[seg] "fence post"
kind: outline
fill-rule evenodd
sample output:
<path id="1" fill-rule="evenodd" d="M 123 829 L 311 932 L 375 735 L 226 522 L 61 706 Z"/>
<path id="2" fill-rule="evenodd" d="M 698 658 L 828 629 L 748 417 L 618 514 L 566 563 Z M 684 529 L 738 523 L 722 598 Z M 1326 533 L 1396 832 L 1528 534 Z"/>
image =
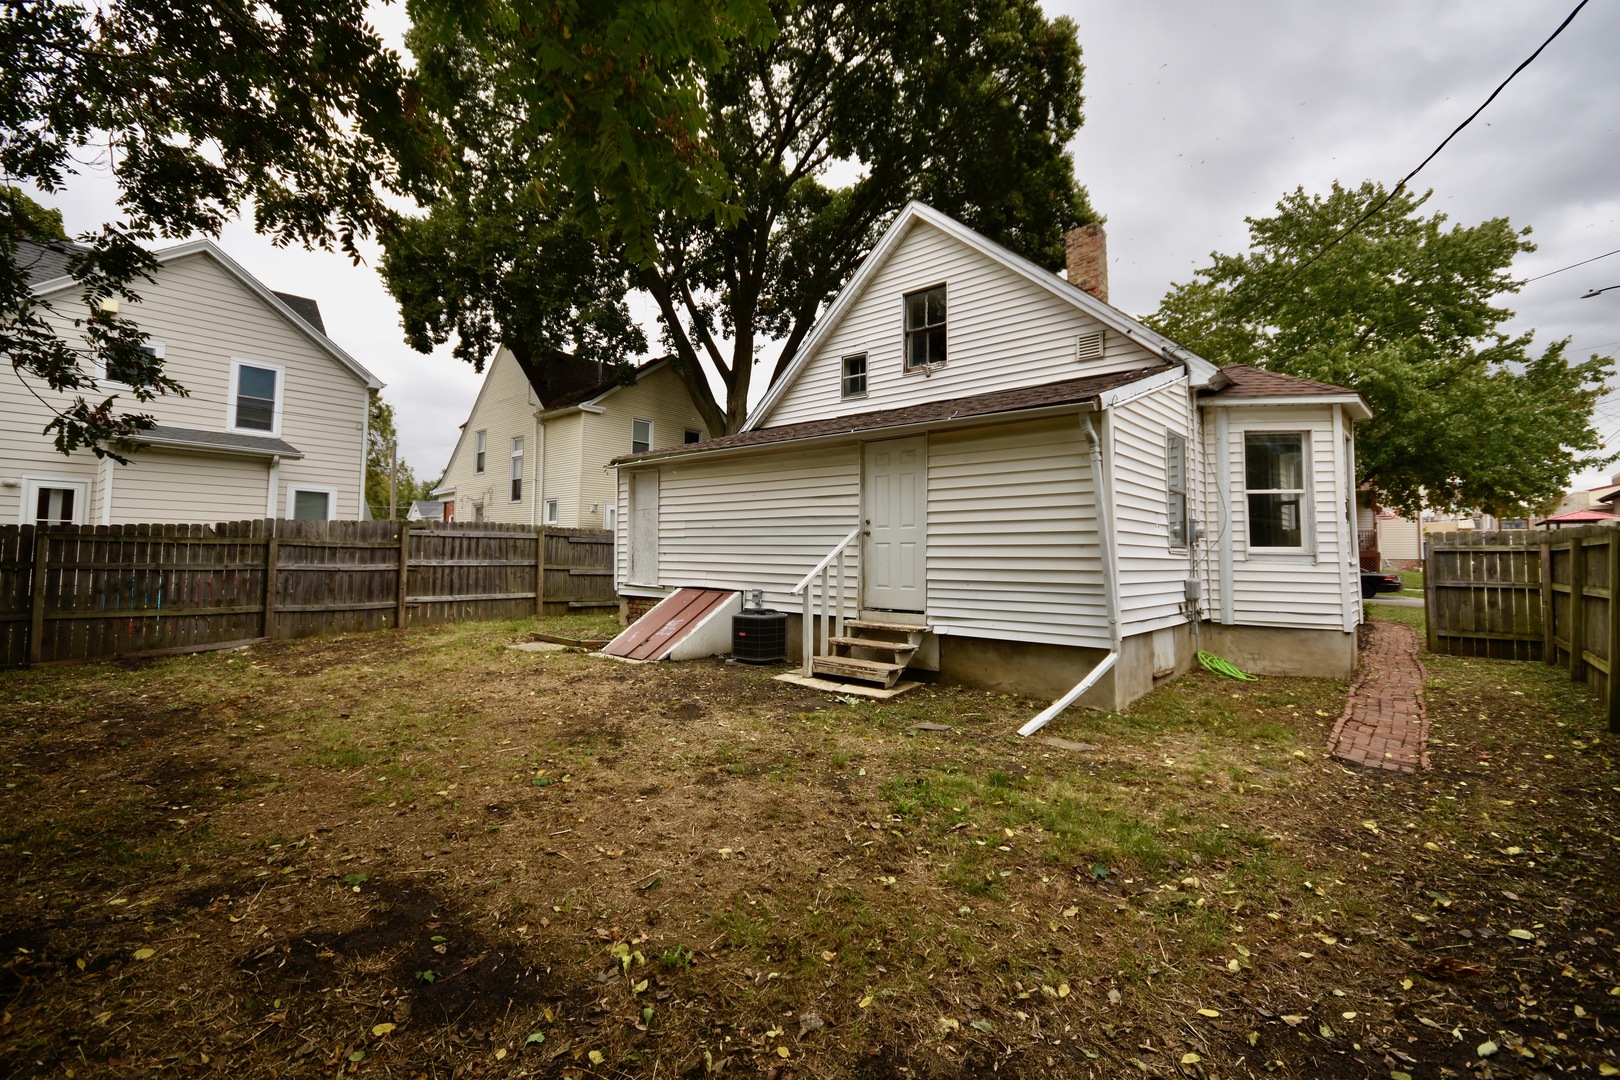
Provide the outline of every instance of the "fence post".
<path id="1" fill-rule="evenodd" d="M 1577 531 L 1570 536 L 1571 565 L 1570 570 L 1570 585 L 1571 591 L 1569 641 L 1570 660 L 1569 670 L 1572 681 L 1584 681 L 1585 622 L 1584 601 L 1585 573 L 1585 559 L 1581 533 Z"/>
<path id="2" fill-rule="evenodd" d="M 1620 653 L 1620 546 L 1611 528 L 1605 538 L 1608 557 L 1608 614 L 1605 648 L 1609 669 L 1605 684 L 1605 692 L 1609 729 L 1611 733 L 1620 731 L 1620 693 L 1617 689 L 1617 682 L 1620 678 L 1620 664 L 1616 664 L 1616 658 Z"/>
<path id="3" fill-rule="evenodd" d="M 278 522 L 272 519 L 269 523 L 269 534 L 266 541 L 266 568 L 264 590 L 263 636 L 269 640 L 275 635 L 278 561 L 279 557 Z"/>
<path id="4" fill-rule="evenodd" d="M 408 522 L 401 521 L 398 526 L 399 549 L 397 563 L 396 602 L 396 629 L 406 629 L 408 615 L 408 582 L 410 539 L 411 530 Z"/>
<path id="5" fill-rule="evenodd" d="M 1551 540 L 1549 536 L 1542 539 L 1539 547 L 1540 553 L 1540 599 L 1542 610 L 1544 661 L 1549 664 L 1557 665 L 1557 655 L 1554 596 L 1553 585 L 1553 562 Z"/>
<path id="6" fill-rule="evenodd" d="M 545 568 L 547 544 L 547 532 L 544 525 L 537 530 L 536 535 L 537 548 L 535 560 L 535 617 L 542 617 L 545 613 L 544 605 L 545 585 Z"/>
<path id="7" fill-rule="evenodd" d="M 42 663 L 47 592 L 46 585 L 48 538 L 45 527 L 41 524 L 35 534 L 34 560 L 31 575 L 31 608 L 27 658 L 30 668 Z"/>
<path id="8" fill-rule="evenodd" d="M 1439 654 L 1438 618 L 1439 614 L 1437 602 L 1438 596 L 1435 577 L 1437 569 L 1444 562 L 1435 554 L 1439 537 L 1432 537 L 1424 542 L 1424 604 L 1425 626 L 1428 652 Z"/>

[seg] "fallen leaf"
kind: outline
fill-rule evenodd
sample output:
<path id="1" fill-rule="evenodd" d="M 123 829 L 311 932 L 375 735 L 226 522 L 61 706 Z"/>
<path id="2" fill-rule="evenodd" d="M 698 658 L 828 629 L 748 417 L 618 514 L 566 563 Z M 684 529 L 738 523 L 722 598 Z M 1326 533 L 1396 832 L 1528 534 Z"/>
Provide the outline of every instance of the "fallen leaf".
<path id="1" fill-rule="evenodd" d="M 945 1017 L 941 1017 L 937 1022 L 938 1029 L 942 1034 L 959 1030 L 960 1026 L 959 1022 L 953 1018 Z"/>
<path id="2" fill-rule="evenodd" d="M 1206 1008 L 1201 1008 L 1197 1010 L 1198 1015 L 1211 1018 L 1218 1017 L 1222 1014 L 1217 1010 Z"/>
<path id="3" fill-rule="evenodd" d="M 1061 982 L 1057 988 L 1057 997 L 1062 998 L 1069 996 L 1071 989 L 1070 985 L 1066 982 Z"/>
<path id="4" fill-rule="evenodd" d="M 138 961 L 145 960 L 155 955 L 156 950 L 152 948 L 142 948 L 134 951 L 132 955 L 134 959 Z"/>
<path id="5" fill-rule="evenodd" d="M 393 1023 L 384 1023 L 376 1024 L 372 1029 L 372 1035 L 378 1037 L 386 1036 L 396 1029 L 396 1025 Z"/>
<path id="6" fill-rule="evenodd" d="M 543 1043 L 545 1039 L 544 1032 L 536 1031 L 530 1034 L 526 1039 L 524 1045 L 537 1045 Z"/>
<path id="7" fill-rule="evenodd" d="M 872 995 L 868 994 L 861 998 L 858 1004 L 858 1008 L 865 1009 L 872 1005 L 874 999 Z"/>
<path id="8" fill-rule="evenodd" d="M 988 1033 L 993 1032 L 993 1026 L 989 1021 L 982 1020 L 975 1020 L 970 1023 L 970 1027 L 981 1032 Z"/>
<path id="9" fill-rule="evenodd" d="M 1181 1059 L 1181 1064 L 1186 1065 L 1196 1064 L 1202 1061 L 1201 1056 L 1194 1052 L 1186 1052 Z"/>
<path id="10" fill-rule="evenodd" d="M 1533 941 L 1535 936 L 1531 931 L 1518 928 L 1508 930 L 1508 936 L 1520 940 Z"/>
<path id="11" fill-rule="evenodd" d="M 591 1050 L 588 1054 L 589 1061 L 594 1065 L 600 1065 L 604 1063 L 605 1058 L 602 1052 L 598 1050 Z"/>
<path id="12" fill-rule="evenodd" d="M 1485 1058 L 1494 1055 L 1499 1049 L 1498 1045 L 1493 1041 L 1487 1040 L 1477 1047 L 1477 1055 L 1481 1058 Z"/>
<path id="13" fill-rule="evenodd" d="M 1064 909 L 1061 914 L 1065 918 L 1071 918 L 1077 915 L 1080 910 L 1078 906 L 1071 906 Z"/>
<path id="14" fill-rule="evenodd" d="M 1345 1011 L 1341 1013 L 1342 1018 L 1346 1020 L 1352 1020 L 1359 1014 L 1355 1011 Z"/>
<path id="15" fill-rule="evenodd" d="M 791 1051 L 785 1046 L 778 1046 L 776 1052 L 778 1056 L 785 1059 L 791 1057 Z"/>
<path id="16" fill-rule="evenodd" d="M 1281 1016 L 1281 1019 L 1287 1024 L 1292 1027 L 1296 1027 L 1304 1021 L 1305 1017 L 1299 1014 L 1289 1014 Z"/>
<path id="17" fill-rule="evenodd" d="M 505 1048 L 500 1048 L 495 1051 L 494 1057 L 497 1061 L 502 1060 L 507 1056 L 508 1052 Z"/>
<path id="18" fill-rule="evenodd" d="M 837 954 L 830 950 L 824 950 L 821 954 L 821 958 L 826 962 L 831 962 L 837 959 Z"/>

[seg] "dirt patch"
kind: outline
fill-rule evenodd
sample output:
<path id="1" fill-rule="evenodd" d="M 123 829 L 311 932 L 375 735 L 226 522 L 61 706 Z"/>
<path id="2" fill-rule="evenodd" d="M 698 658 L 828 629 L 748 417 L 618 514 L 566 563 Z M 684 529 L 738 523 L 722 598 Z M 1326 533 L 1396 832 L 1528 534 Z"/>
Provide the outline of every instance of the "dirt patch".
<path id="1" fill-rule="evenodd" d="M 849 704 L 769 680 L 772 673 L 718 663 L 624 666 L 579 653 L 507 652 L 538 623 L 280 643 L 228 654 L 8 676 L 0 736 L 9 785 L 0 804 L 0 855 L 14 872 L 0 892 L 0 1069 L 11 1075 L 122 1076 L 161 1069 L 252 1076 L 415 1075 L 892 1077 L 1069 1076 L 1548 1076 L 1616 1063 L 1619 777 L 1591 698 L 1545 667 L 1429 657 L 1432 771 L 1409 779 L 1367 776 L 1336 765 L 1322 752 L 1345 688 L 1281 678 L 1240 685 L 1199 674 L 1157 692 L 1123 717 L 1069 712 L 1048 731 L 1087 752 L 1005 736 L 1043 703 L 935 685 L 887 703 Z"/>

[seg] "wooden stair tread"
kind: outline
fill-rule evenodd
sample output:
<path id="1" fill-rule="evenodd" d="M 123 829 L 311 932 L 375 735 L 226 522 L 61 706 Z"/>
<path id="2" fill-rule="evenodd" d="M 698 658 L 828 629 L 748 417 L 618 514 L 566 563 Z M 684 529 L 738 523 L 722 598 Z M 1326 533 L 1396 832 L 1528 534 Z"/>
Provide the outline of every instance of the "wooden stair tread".
<path id="1" fill-rule="evenodd" d="M 847 646 L 895 652 L 904 651 L 915 651 L 919 645 L 909 642 L 892 641 L 868 638 L 833 636 L 828 639 L 829 644 L 833 646 Z"/>
<path id="2" fill-rule="evenodd" d="M 914 634 L 925 634 L 931 629 L 927 626 L 885 622 L 865 619 L 846 619 L 843 624 L 846 629 L 873 630 Z"/>
<path id="3" fill-rule="evenodd" d="M 852 658 L 824 655 L 813 658 L 813 671 L 824 673 L 864 680 L 877 681 L 891 686 L 905 668 L 903 664 L 861 660 Z"/>

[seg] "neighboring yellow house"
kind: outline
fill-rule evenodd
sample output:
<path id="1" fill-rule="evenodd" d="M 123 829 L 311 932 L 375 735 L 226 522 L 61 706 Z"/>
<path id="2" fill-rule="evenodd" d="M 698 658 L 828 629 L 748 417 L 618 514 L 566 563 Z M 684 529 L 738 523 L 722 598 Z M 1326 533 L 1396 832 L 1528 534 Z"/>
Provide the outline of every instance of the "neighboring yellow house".
<path id="1" fill-rule="evenodd" d="M 607 465 L 614 457 L 700 441 L 708 433 L 683 383 L 665 358 L 638 367 L 633 384 L 625 385 L 605 375 L 597 365 L 568 360 L 552 366 L 555 390 L 543 402 L 514 356 L 503 346 L 492 362 L 439 485 L 430 494 L 444 503 L 446 520 L 543 524 L 581 528 L 614 528 L 615 478 Z"/>
<path id="2" fill-rule="evenodd" d="M 383 384 L 326 336 L 317 304 L 308 298 L 272 292 L 212 243 L 202 239 L 153 253 L 157 263 L 151 280 L 136 283 L 141 300 L 122 307 L 189 396 L 164 395 L 142 404 L 128 399 L 124 386 L 106 377 L 88 399 L 115 396 L 118 410 L 150 413 L 157 423 L 125 466 L 81 450 L 63 456 L 43 432 L 56 407 L 70 399 L 17 372 L 0 381 L 0 522 L 30 524 L 204 524 L 257 518 L 356 519 L 361 517 L 369 396 Z M 56 305 L 50 321 L 66 341 L 84 341 L 72 318 L 82 307 L 78 284 L 66 275 L 71 244 L 26 245 L 18 252 L 37 297 Z"/>

